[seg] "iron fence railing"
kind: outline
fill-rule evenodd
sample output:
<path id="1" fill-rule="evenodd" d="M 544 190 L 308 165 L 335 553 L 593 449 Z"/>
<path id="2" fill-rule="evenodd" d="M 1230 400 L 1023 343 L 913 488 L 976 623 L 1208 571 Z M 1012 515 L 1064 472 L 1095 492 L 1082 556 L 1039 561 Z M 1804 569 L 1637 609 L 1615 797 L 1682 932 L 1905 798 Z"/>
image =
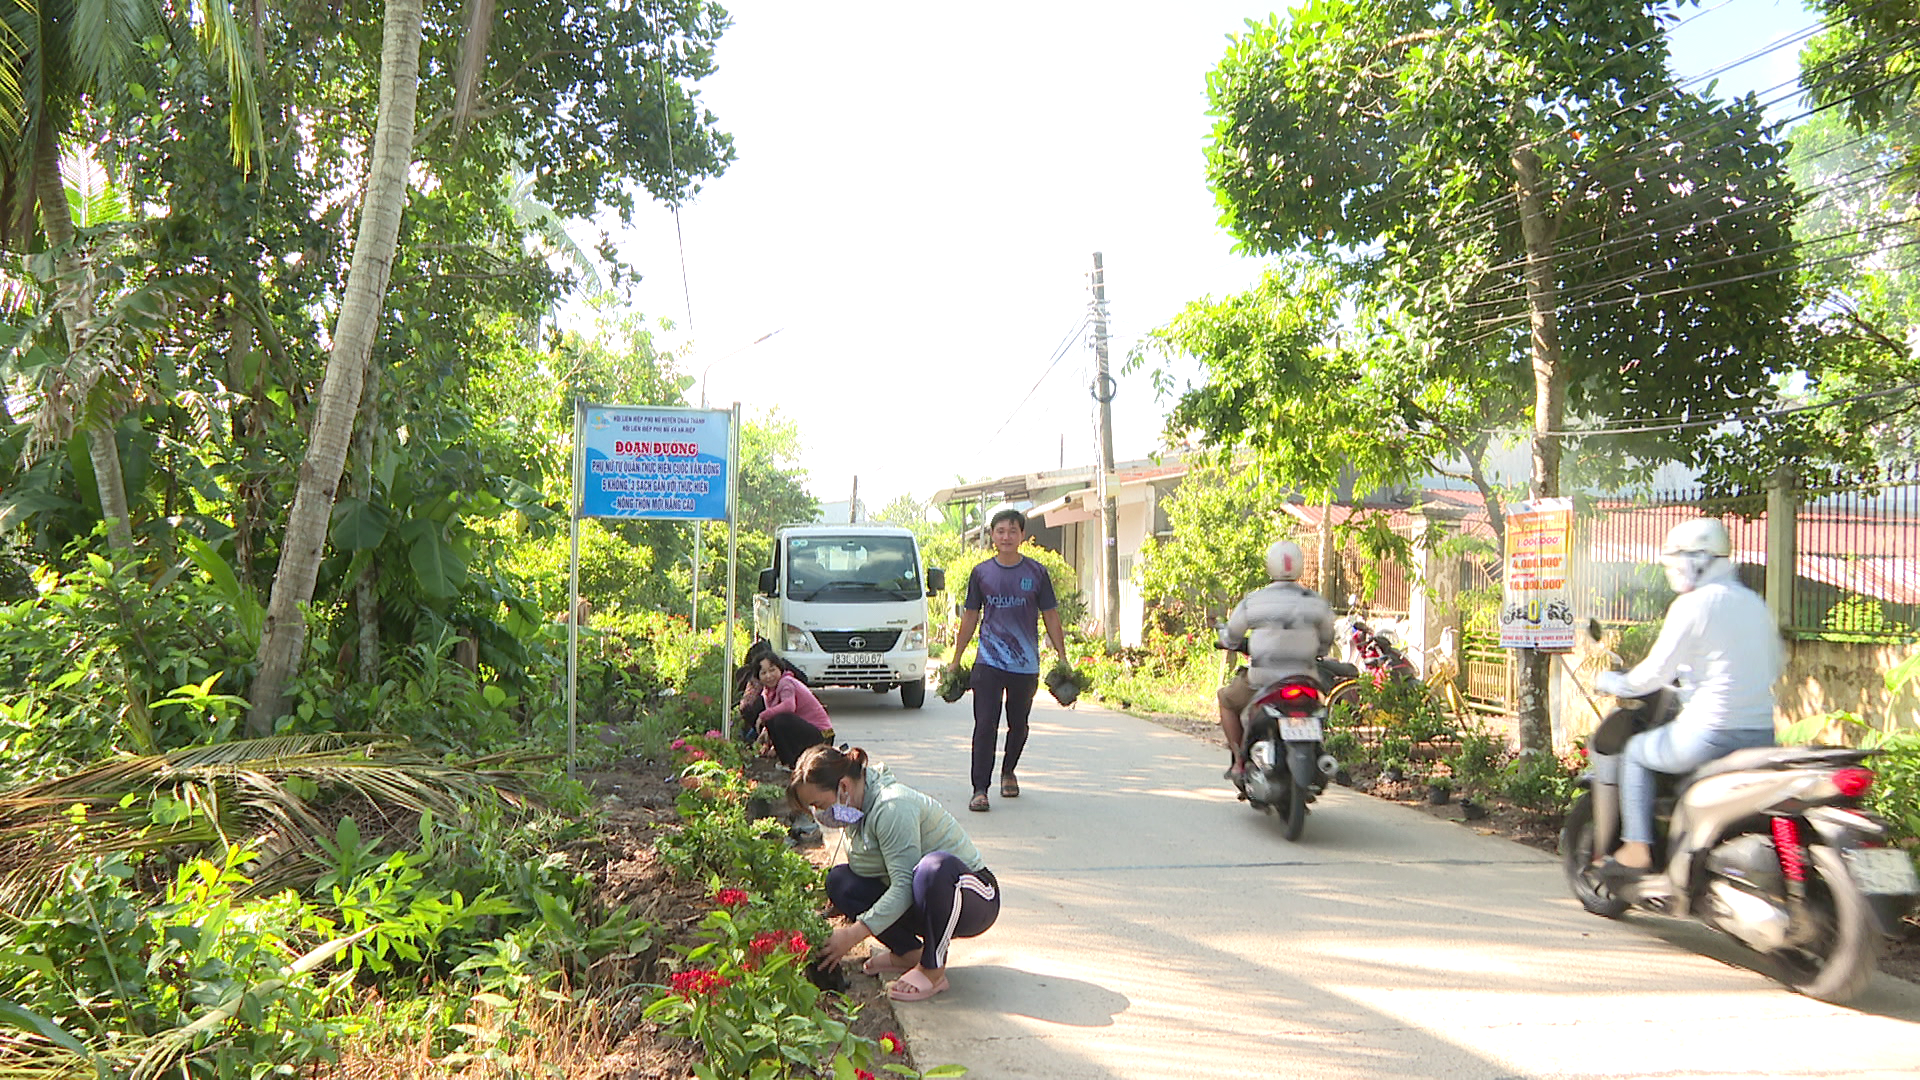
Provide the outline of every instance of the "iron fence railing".
<path id="1" fill-rule="evenodd" d="M 1796 636 L 1826 640 L 1887 643 L 1920 641 L 1920 473 L 1908 472 L 1869 487 L 1796 491 L 1795 566 L 1787 629 Z"/>
<path id="2" fill-rule="evenodd" d="M 1708 499 L 1698 489 L 1655 493 L 1640 499 L 1598 499 L 1577 501 L 1576 531 L 1569 585 L 1576 613 L 1610 623 L 1638 623 L 1661 619 L 1674 596 L 1658 559 L 1667 532 L 1684 521 L 1704 515 L 1718 517 L 1727 525 L 1742 581 L 1764 595 L 1767 554 L 1765 493 Z"/>

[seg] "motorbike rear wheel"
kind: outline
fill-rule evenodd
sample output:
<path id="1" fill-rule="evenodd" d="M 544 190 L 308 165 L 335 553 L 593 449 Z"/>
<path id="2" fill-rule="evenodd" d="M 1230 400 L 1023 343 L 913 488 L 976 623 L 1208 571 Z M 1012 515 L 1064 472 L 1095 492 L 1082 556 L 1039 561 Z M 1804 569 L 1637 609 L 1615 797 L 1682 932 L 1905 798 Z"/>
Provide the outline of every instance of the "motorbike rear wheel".
<path id="1" fill-rule="evenodd" d="M 1592 795 L 1584 792 L 1568 810 L 1561 835 L 1560 844 L 1564 873 L 1571 891 L 1588 912 L 1607 918 L 1620 918 L 1631 905 L 1612 894 L 1606 887 L 1594 880 L 1589 870 L 1592 862 L 1594 839 Z"/>
<path id="2" fill-rule="evenodd" d="M 1804 910 L 1815 920 L 1814 938 L 1804 945 L 1771 954 L 1780 967 L 1779 980 L 1800 994 L 1832 1003 L 1846 1003 L 1864 990 L 1877 964 L 1883 943 L 1865 897 L 1850 875 L 1840 851 L 1825 845 L 1808 846 L 1808 870 Z"/>
<path id="3" fill-rule="evenodd" d="M 1290 842 L 1297 841 L 1303 832 L 1308 811 L 1306 806 L 1308 793 L 1304 787 L 1294 782 L 1289 782 L 1287 795 L 1276 803 L 1274 808 L 1281 821 L 1283 838 Z"/>

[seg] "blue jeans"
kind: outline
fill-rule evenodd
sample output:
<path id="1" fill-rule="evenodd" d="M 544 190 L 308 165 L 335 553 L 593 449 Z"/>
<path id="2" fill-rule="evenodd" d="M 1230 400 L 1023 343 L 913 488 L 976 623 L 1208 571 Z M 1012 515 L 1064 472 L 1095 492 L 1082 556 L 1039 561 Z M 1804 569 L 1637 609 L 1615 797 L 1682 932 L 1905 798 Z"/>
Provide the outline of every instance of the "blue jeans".
<path id="1" fill-rule="evenodd" d="M 1594 753 L 1589 757 L 1595 781 L 1620 784 L 1622 828 L 1621 838 L 1624 842 L 1650 844 L 1654 842 L 1654 817 L 1657 773 L 1684 774 L 1736 750 L 1775 745 L 1772 729 L 1701 729 L 1685 723 L 1683 719 L 1632 736 L 1619 756 Z"/>

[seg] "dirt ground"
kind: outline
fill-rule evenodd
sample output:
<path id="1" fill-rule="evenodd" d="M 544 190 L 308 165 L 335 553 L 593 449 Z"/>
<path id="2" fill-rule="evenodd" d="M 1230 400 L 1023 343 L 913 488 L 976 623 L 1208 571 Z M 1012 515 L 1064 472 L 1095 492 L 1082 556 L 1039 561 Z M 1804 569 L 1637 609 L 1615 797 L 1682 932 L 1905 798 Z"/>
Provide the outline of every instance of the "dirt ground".
<path id="1" fill-rule="evenodd" d="M 598 903 L 608 908 L 630 903 L 638 914 L 663 929 L 662 939 L 647 955 L 628 961 L 625 970 L 604 973 L 612 986 L 633 987 L 659 981 L 658 963 L 668 944 L 690 942 L 713 903 L 701 882 L 676 883 L 654 853 L 654 840 L 678 824 L 672 765 L 634 758 L 577 777 L 601 799 L 607 828 L 599 838 L 581 845 L 586 862 L 599 880 Z M 687 1076 L 698 1052 L 690 1042 L 665 1036 L 658 1025 L 641 1018 L 642 994 L 616 992 L 607 1032 L 605 1056 L 592 1071 L 573 1073 L 580 1080 L 660 1080 Z M 880 980 L 859 972 L 860 954 L 841 965 L 848 987 L 839 994 L 856 1033 L 869 1038 L 898 1031 L 890 1001 Z M 758 761 L 751 771 L 755 780 L 775 781 L 772 763 Z M 817 841 L 799 850 L 824 866 L 827 850 Z"/>
<path id="2" fill-rule="evenodd" d="M 1362 777 L 1354 787 L 1378 798 L 1388 799 L 1488 835 L 1496 835 L 1557 855 L 1559 847 L 1559 822 L 1509 806 L 1498 800 L 1489 800 L 1477 810 L 1485 814 L 1469 821 L 1458 797 L 1444 805 L 1430 805 L 1424 785 L 1404 780 L 1397 782 Z M 1880 965 L 1882 972 L 1920 984 L 1920 917 L 1908 917 L 1905 936 L 1888 944 Z M 1183 716 L 1135 713 L 1169 728 L 1204 739 L 1220 747 L 1224 756 L 1226 745 L 1215 723 Z"/>

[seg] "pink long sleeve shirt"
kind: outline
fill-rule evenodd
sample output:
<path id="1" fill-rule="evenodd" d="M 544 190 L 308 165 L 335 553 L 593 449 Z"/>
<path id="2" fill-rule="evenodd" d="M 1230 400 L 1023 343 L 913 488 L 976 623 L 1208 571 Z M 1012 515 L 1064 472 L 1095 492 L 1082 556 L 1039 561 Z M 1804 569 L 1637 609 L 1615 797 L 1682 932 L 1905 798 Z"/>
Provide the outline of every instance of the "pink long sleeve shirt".
<path id="1" fill-rule="evenodd" d="M 791 673 L 786 673 L 771 691 L 761 689 L 766 703 L 762 718 L 788 713 L 792 713 L 822 732 L 833 731 L 831 718 L 813 693 Z"/>

